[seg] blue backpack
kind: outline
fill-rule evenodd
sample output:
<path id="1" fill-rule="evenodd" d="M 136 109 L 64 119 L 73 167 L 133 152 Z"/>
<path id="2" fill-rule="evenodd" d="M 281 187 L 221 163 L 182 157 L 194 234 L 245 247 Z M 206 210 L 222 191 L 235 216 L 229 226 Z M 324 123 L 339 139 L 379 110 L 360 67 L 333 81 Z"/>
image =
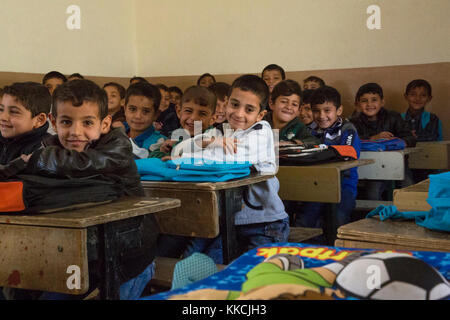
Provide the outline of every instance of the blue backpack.
<path id="1" fill-rule="evenodd" d="M 406 145 L 405 141 L 399 138 L 394 138 L 392 139 L 388 139 L 366 140 L 361 140 L 361 151 L 382 151 L 401 150 L 405 149 Z"/>
<path id="2" fill-rule="evenodd" d="M 416 212 L 401 212 L 394 206 L 385 206 L 381 205 L 367 215 L 369 217 L 379 214 L 381 220 L 385 220 L 389 218 L 414 219 L 417 224 L 426 228 L 434 230 L 446 231 L 450 232 L 450 172 L 433 175 L 429 175 L 430 181 L 427 202 L 431 205 L 432 209 L 427 212 L 422 211 Z"/>
<path id="3" fill-rule="evenodd" d="M 187 158 L 183 158 L 174 160 L 170 160 L 165 162 L 158 158 L 147 158 L 135 160 L 138 170 L 138 172 L 141 176 L 141 180 L 148 181 L 175 181 L 198 182 L 221 182 L 244 177 L 250 175 L 250 170 L 251 164 L 248 162 L 241 163 L 211 162 L 203 159 Z"/>

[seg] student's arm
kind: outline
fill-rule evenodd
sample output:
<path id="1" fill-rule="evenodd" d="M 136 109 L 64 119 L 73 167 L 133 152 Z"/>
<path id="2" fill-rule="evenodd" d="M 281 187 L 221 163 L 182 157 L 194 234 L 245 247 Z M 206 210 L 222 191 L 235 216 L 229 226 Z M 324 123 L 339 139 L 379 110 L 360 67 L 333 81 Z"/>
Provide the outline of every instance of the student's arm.
<path id="1" fill-rule="evenodd" d="M 29 156 L 23 155 L 22 156 L 11 161 L 8 164 L 4 165 L 0 165 L 0 180 L 4 180 L 12 177 L 18 174 L 26 168 L 27 158 L 29 158 Z"/>
<path id="2" fill-rule="evenodd" d="M 33 174 L 39 174 L 54 177 L 83 177 L 100 174 L 120 174 L 121 170 L 130 167 L 130 161 L 133 161 L 132 147 L 128 138 L 121 130 L 116 129 L 120 134 L 111 135 L 104 137 L 103 141 L 100 140 L 95 147 L 92 147 L 83 152 L 79 152 L 65 149 L 60 146 L 48 146 L 33 153 L 27 165 L 27 172 Z"/>
<path id="3" fill-rule="evenodd" d="M 302 144 L 308 146 L 312 146 L 320 144 L 320 139 L 312 135 L 306 127 L 307 126 L 302 126 L 293 139 L 297 144 Z"/>
<path id="4" fill-rule="evenodd" d="M 358 159 L 359 158 L 361 149 L 361 141 L 357 131 L 355 127 L 352 123 L 348 122 L 343 126 L 342 130 L 341 143 L 343 145 L 349 145 L 353 146 L 357 154 Z"/>

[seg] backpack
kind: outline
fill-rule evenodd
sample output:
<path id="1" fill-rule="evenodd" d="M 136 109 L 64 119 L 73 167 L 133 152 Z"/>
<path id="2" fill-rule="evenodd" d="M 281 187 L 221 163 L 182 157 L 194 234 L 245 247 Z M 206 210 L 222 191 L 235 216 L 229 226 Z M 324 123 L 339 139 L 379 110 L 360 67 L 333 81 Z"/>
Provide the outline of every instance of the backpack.
<path id="1" fill-rule="evenodd" d="M 117 182 L 101 180 L 96 176 L 81 178 L 59 179 L 33 175 L 19 175 L 12 179 L 5 180 L 0 182 L 0 214 L 5 213 L 9 214 L 13 213 L 26 214 L 47 213 L 64 210 L 73 209 L 113 201 L 120 197 L 123 193 L 124 186 L 119 186 Z"/>
<path id="2" fill-rule="evenodd" d="M 361 151 L 382 151 L 401 150 L 405 149 L 406 145 L 405 141 L 402 139 L 398 138 L 394 138 L 392 139 L 388 139 L 366 140 L 361 140 Z"/>
<path id="3" fill-rule="evenodd" d="M 353 146 L 345 145 L 332 145 L 328 146 L 324 145 L 319 145 L 319 146 L 311 149 L 307 149 L 301 146 L 281 146 L 279 149 L 279 165 L 286 166 L 295 166 L 310 165 L 327 162 L 338 161 L 356 160 L 358 157 L 355 149 Z"/>

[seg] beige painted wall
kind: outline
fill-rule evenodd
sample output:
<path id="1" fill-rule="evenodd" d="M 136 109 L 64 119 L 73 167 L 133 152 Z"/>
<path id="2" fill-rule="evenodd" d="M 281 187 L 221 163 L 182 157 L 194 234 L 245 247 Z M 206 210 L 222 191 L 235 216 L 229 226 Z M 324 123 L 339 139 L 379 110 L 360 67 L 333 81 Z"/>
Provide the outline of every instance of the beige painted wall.
<path id="1" fill-rule="evenodd" d="M 133 36 L 135 32 L 133 1 L 120 0 L 1 0 L 0 21 L 0 37 L 1 41 L 0 60 L 0 71 L 36 73 L 45 73 L 52 70 L 57 70 L 66 74 L 77 72 L 88 75 L 121 76 L 132 76 L 136 71 L 136 46 Z M 81 30 L 69 30 L 66 25 L 66 21 L 71 15 L 65 12 L 70 5 L 78 5 L 81 10 Z"/>
<path id="2" fill-rule="evenodd" d="M 277 63 L 288 71 L 314 70 L 419 64 L 450 61 L 450 42 L 448 38 L 450 23 L 448 16 L 450 1 L 446 0 L 291 0 L 194 0 L 187 1 L 173 0 L 136 0 L 136 9 L 138 52 L 137 70 L 147 76 L 164 76 L 197 75 L 207 72 L 215 74 L 258 73 L 269 63 Z M 370 30 L 366 27 L 367 7 L 375 3 L 381 7 L 381 30 Z"/>

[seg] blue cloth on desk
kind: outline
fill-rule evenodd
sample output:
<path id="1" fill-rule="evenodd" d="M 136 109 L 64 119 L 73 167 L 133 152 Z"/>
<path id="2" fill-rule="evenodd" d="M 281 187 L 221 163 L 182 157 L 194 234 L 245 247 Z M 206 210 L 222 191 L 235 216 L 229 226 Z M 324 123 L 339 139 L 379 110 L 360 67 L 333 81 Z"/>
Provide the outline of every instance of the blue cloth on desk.
<path id="1" fill-rule="evenodd" d="M 405 149 L 406 145 L 405 141 L 399 138 L 395 138 L 393 139 L 386 139 L 368 140 L 361 140 L 361 151 L 384 151 L 401 150 Z"/>
<path id="2" fill-rule="evenodd" d="M 396 206 L 379 206 L 368 214 L 367 217 L 379 215 L 381 220 L 401 218 L 402 219 L 415 219 L 416 224 L 432 230 L 449 231 L 450 233 L 450 172 L 447 172 L 430 176 L 430 183 L 427 201 L 432 207 L 430 211 L 404 212 L 400 212 Z"/>
<path id="3" fill-rule="evenodd" d="M 160 159 L 156 158 L 143 159 L 135 160 L 141 179 L 145 181 L 174 181 L 197 182 L 221 182 L 233 179 L 245 177 L 250 175 L 250 169 L 251 165 L 249 162 L 241 163 L 211 162 L 204 159 L 199 159 L 183 158 L 164 162 Z"/>

